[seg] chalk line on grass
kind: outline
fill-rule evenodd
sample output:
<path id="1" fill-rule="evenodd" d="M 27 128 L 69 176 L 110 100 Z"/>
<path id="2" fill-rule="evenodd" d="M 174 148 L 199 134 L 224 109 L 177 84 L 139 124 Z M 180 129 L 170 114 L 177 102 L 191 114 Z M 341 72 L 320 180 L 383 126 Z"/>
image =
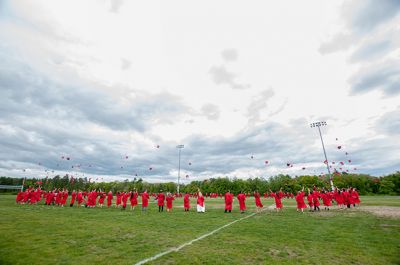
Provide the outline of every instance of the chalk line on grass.
<path id="1" fill-rule="evenodd" d="M 258 213 L 253 213 L 249 215 L 236 220 L 222 226 L 212 231 L 192 240 L 181 245 L 175 248 L 172 248 L 166 251 L 157 254 L 149 258 L 140 261 L 134 264 L 137 265 L 141 265 L 153 260 L 157 259 L 172 252 L 177 252 L 183 248 L 195 242 L 205 238 L 229 226 L 235 223 L 256 215 Z"/>

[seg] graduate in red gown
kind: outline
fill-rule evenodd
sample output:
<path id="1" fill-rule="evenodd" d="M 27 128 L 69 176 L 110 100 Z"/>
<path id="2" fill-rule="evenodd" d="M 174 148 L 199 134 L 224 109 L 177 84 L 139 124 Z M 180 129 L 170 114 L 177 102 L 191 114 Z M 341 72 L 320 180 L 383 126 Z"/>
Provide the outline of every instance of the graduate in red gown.
<path id="1" fill-rule="evenodd" d="M 184 211 L 187 212 L 189 211 L 190 207 L 190 195 L 186 192 L 184 196 Z"/>
<path id="2" fill-rule="evenodd" d="M 19 191 L 16 197 L 16 203 L 21 204 L 22 204 L 23 196 L 24 198 L 24 192 L 20 191 L 20 193 Z"/>
<path id="3" fill-rule="evenodd" d="M 159 208 L 159 212 L 163 212 L 163 210 L 165 202 L 165 195 L 162 191 L 161 189 L 160 191 L 157 195 L 157 199 Z"/>
<path id="4" fill-rule="evenodd" d="M 201 189 L 198 189 L 197 198 L 197 212 L 200 213 L 205 213 L 205 208 L 204 197 L 201 191 L 199 190 Z"/>
<path id="5" fill-rule="evenodd" d="M 335 187 L 333 195 L 333 197 L 335 200 L 337 204 L 338 208 L 343 208 L 343 202 L 342 195 L 340 189 L 338 189 Z"/>
<path id="6" fill-rule="evenodd" d="M 136 189 L 133 191 L 131 191 L 130 196 L 131 211 L 132 209 L 133 211 L 135 207 L 138 203 L 138 191 L 137 193 Z"/>
<path id="7" fill-rule="evenodd" d="M 323 200 L 324 209 L 326 210 L 330 210 L 330 208 L 328 207 L 332 206 L 331 199 L 332 201 L 332 199 L 329 193 L 324 190 L 322 190 L 321 194 L 322 202 Z"/>
<path id="8" fill-rule="evenodd" d="M 122 192 L 122 209 L 124 210 L 126 209 L 128 197 L 130 197 L 130 194 L 128 192 L 124 192 L 123 194 Z"/>
<path id="9" fill-rule="evenodd" d="M 357 188 L 353 188 L 352 195 L 354 204 L 354 208 L 356 205 L 359 206 L 360 202 L 359 194 L 358 193 L 356 189 Z"/>
<path id="10" fill-rule="evenodd" d="M 302 214 L 305 207 L 306 209 L 307 207 L 304 201 L 304 194 L 305 196 L 304 190 L 304 186 L 300 192 L 299 190 L 295 198 L 297 205 L 297 211 L 301 210 Z"/>
<path id="11" fill-rule="evenodd" d="M 78 194 L 77 198 L 78 200 L 78 206 L 81 206 L 82 203 L 84 203 L 84 200 L 82 191 L 79 191 Z"/>
<path id="12" fill-rule="evenodd" d="M 343 187 L 342 192 L 343 203 L 346 207 L 347 205 L 347 208 L 350 208 L 349 200 L 348 199 L 349 195 L 348 191 L 344 188 Z"/>
<path id="13" fill-rule="evenodd" d="M 254 193 L 255 203 L 257 208 L 257 212 L 261 210 L 263 208 L 263 204 L 261 202 L 261 197 L 259 193 L 257 192 L 259 191 L 255 191 Z"/>
<path id="14" fill-rule="evenodd" d="M 47 204 L 45 205 L 49 205 L 53 204 L 54 205 L 55 194 L 55 190 L 48 192 L 45 203 Z"/>
<path id="15" fill-rule="evenodd" d="M 168 193 L 166 198 L 167 206 L 167 212 L 172 212 L 173 202 L 174 198 L 171 193 Z"/>
<path id="16" fill-rule="evenodd" d="M 58 189 L 55 195 L 55 203 L 57 206 L 61 206 L 62 194 L 62 192 Z"/>
<path id="17" fill-rule="evenodd" d="M 148 193 L 147 194 L 147 190 L 146 190 L 141 194 L 142 204 L 142 211 L 147 211 L 148 203 L 148 201 L 150 197 Z"/>
<path id="18" fill-rule="evenodd" d="M 353 190 L 354 189 L 350 188 L 348 190 L 348 206 L 349 204 L 348 208 L 352 207 L 351 206 L 351 205 L 355 206 L 353 194 L 352 195 Z"/>
<path id="19" fill-rule="evenodd" d="M 283 205 L 281 200 L 283 197 L 283 193 L 281 188 L 280 191 L 277 193 L 275 193 L 270 190 L 270 196 L 274 198 L 275 200 L 276 210 L 279 211 L 283 208 Z"/>
<path id="20" fill-rule="evenodd" d="M 234 196 L 229 190 L 225 193 L 224 197 L 225 205 L 225 213 L 229 212 L 230 214 L 232 210 L 233 196 Z"/>
<path id="21" fill-rule="evenodd" d="M 313 201 L 314 207 L 314 211 L 318 210 L 319 212 L 320 210 L 319 205 L 320 207 L 319 197 L 320 199 L 320 194 L 316 188 L 315 186 L 314 186 L 312 194 Z"/>
<path id="22" fill-rule="evenodd" d="M 70 208 L 71 206 L 72 208 L 74 204 L 76 199 L 77 194 L 76 193 L 74 189 L 71 194 Z"/>
<path id="23" fill-rule="evenodd" d="M 61 205 L 63 207 L 65 206 L 68 198 L 69 194 L 67 189 L 65 189 L 62 194 Z"/>
<path id="24" fill-rule="evenodd" d="M 107 195 L 107 206 L 108 208 L 112 205 L 113 195 L 111 190 L 110 190 Z"/>
<path id="25" fill-rule="evenodd" d="M 99 195 L 100 197 L 98 203 L 101 209 L 103 207 L 104 201 L 106 197 L 106 193 L 104 192 L 100 192 Z"/>
<path id="26" fill-rule="evenodd" d="M 119 207 L 121 204 L 122 197 L 121 193 L 117 191 L 116 196 L 117 197 L 116 202 L 116 208 L 120 208 Z"/>
<path id="27" fill-rule="evenodd" d="M 245 205 L 246 196 L 242 191 L 238 194 L 237 198 L 239 202 L 239 206 L 241 213 L 244 213 L 246 209 L 246 203 Z"/>

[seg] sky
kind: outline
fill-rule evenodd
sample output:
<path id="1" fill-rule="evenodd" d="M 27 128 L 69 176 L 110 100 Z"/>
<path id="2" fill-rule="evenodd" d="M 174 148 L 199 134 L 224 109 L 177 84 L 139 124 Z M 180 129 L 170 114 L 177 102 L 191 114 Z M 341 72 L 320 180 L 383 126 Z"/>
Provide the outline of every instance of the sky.
<path id="1" fill-rule="evenodd" d="M 192 1 L 60 0 L 46 1 L 0 0 L 0 175 L 15 177 L 50 177 L 66 173 L 99 181 L 106 181 L 139 178 L 149 182 L 178 181 L 179 150 L 176 146 L 182 144 L 179 175 L 182 183 L 214 177 L 245 178 L 268 177 L 280 174 L 298 175 L 325 174 L 327 170 L 318 129 L 309 127 L 311 122 L 326 121 L 327 125 L 321 127 L 330 170 L 379 176 L 400 171 L 400 0 L 318 1 Z"/>

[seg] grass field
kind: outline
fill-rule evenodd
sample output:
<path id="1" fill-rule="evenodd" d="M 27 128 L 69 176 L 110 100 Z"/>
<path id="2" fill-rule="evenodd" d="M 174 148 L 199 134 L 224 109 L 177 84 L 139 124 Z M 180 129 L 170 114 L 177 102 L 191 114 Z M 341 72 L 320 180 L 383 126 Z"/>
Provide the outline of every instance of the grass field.
<path id="1" fill-rule="evenodd" d="M 178 246 L 231 222 L 250 215 L 255 211 L 253 198 L 248 199 L 248 213 L 239 214 L 236 201 L 233 214 L 223 214 L 223 199 L 206 199 L 206 214 L 198 214 L 193 211 L 187 213 L 183 212 L 181 200 L 176 200 L 173 213 L 159 213 L 156 205 L 151 203 L 147 213 L 142 214 L 139 208 L 132 212 L 113 208 L 107 209 L 67 208 L 39 205 L 15 205 L 15 196 L 7 195 L 0 195 L 0 264 L 133 264 L 162 252 Z M 332 210 L 328 212 L 297 214 L 294 200 L 284 200 L 285 210 L 279 214 L 267 207 L 263 212 L 237 222 L 207 237 L 181 249 L 149 262 L 148 264 L 400 264 L 400 219 L 377 216 L 363 210 L 373 206 L 391 206 L 391 211 L 400 211 L 400 197 L 361 197 L 362 208 L 347 210 Z M 273 205 L 272 199 L 263 199 L 264 206 Z M 192 207 L 196 205 L 193 199 Z"/>

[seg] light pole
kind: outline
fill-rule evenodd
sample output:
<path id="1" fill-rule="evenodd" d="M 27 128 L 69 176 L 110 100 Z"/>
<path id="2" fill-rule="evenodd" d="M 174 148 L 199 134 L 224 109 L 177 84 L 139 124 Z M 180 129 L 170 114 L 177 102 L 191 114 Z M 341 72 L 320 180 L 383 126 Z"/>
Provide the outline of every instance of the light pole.
<path id="1" fill-rule="evenodd" d="M 325 158 L 327 168 L 329 176 L 331 188 L 333 192 L 334 189 L 333 182 L 331 173 L 329 168 L 329 164 L 326 153 L 322 136 L 320 128 L 321 126 L 325 126 L 328 124 L 325 121 L 319 122 L 320 121 L 312 123 L 310 125 L 311 128 L 317 127 L 319 132 L 320 137 L 322 145 Z"/>
<path id="2" fill-rule="evenodd" d="M 178 171 L 178 179 L 177 192 L 179 196 L 180 188 L 180 166 L 181 162 L 180 164 L 181 160 L 180 162 L 181 153 L 181 149 L 185 148 L 184 147 L 184 145 L 178 145 L 175 147 L 179 149 L 179 156 Z"/>

